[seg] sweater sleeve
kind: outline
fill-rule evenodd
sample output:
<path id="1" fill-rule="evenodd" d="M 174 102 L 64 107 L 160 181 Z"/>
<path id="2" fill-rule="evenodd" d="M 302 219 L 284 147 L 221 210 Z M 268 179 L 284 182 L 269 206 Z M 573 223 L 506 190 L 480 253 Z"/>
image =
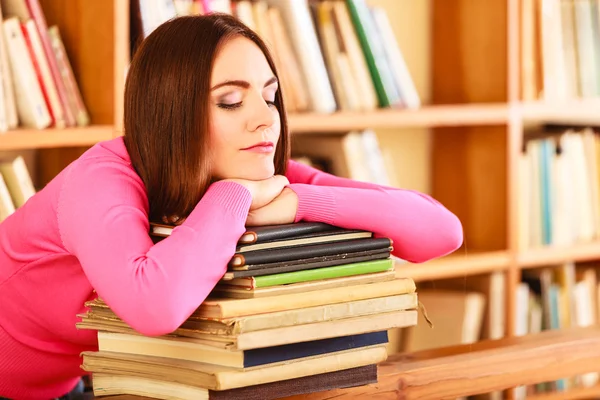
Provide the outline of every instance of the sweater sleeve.
<path id="1" fill-rule="evenodd" d="M 147 198 L 142 181 L 130 166 L 101 158 L 83 161 L 71 170 L 64 183 L 58 207 L 59 228 L 65 249 L 78 259 L 93 288 L 118 316 L 138 332 L 148 335 L 160 335 L 172 332 L 183 323 L 204 300 L 225 272 L 227 263 L 234 253 L 237 240 L 242 235 L 252 196 L 243 186 L 230 182 L 217 182 L 212 185 L 183 224 L 175 228 L 170 236 L 154 245 L 149 235 L 148 209 Z"/>
<path id="2" fill-rule="evenodd" d="M 419 263 L 449 254 L 459 248 L 463 240 L 462 226 L 458 218 L 441 204 L 430 196 L 411 190 L 392 188 L 334 176 L 292 161 L 288 166 L 287 176 L 290 183 L 289 187 L 298 195 L 298 207 L 296 220 L 325 222 L 336 226 L 353 229 L 362 229 L 374 232 L 376 236 L 388 237 L 393 240 L 393 255 L 410 262 Z"/>

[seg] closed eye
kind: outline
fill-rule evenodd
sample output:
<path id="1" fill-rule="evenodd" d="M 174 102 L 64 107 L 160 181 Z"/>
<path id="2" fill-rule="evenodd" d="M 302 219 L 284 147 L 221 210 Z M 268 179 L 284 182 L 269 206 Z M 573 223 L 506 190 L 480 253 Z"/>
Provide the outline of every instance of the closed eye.
<path id="1" fill-rule="evenodd" d="M 242 103 L 243 102 L 239 102 L 230 104 L 224 103 L 219 103 L 216 105 L 220 108 L 227 110 L 233 110 L 238 108 L 241 107 Z"/>

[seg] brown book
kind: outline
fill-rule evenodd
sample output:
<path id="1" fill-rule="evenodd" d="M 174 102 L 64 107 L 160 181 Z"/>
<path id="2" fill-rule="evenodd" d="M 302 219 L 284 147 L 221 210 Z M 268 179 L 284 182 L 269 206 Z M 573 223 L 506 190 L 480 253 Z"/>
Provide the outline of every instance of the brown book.
<path id="1" fill-rule="evenodd" d="M 181 360 L 105 352 L 82 352 L 83 362 L 81 368 L 85 371 L 94 373 L 117 374 L 126 374 L 144 378 L 151 376 L 159 376 L 168 381 L 174 381 L 201 388 L 216 390 L 225 390 L 269 383 L 358 367 L 379 363 L 387 359 L 387 351 L 385 345 L 381 345 L 338 354 L 326 355 L 318 358 L 291 362 L 287 364 L 244 371 L 232 368 Z"/>
<path id="2" fill-rule="evenodd" d="M 157 399 L 182 400 L 191 398 L 213 400 L 268 400 L 341 388 L 361 386 L 377 382 L 377 367 L 374 363 L 365 366 L 330 372 L 274 382 L 220 391 L 204 389 L 175 382 L 149 378 L 143 378 L 130 375 L 122 375 L 102 373 L 93 374 L 94 392 L 95 396 L 104 396 L 125 394 L 150 397 Z"/>
<path id="3" fill-rule="evenodd" d="M 416 309 L 418 302 L 416 292 L 358 300 L 351 300 L 346 302 L 267 313 L 263 313 L 241 317 L 220 319 L 191 317 L 187 320 L 169 336 L 199 338 L 198 334 L 211 335 L 233 336 L 249 332 L 263 331 L 278 328 L 340 320 L 361 316 L 366 316 L 398 310 Z M 81 321 L 76 324 L 79 329 L 90 329 L 110 332 L 136 334 L 135 330 L 119 319 L 105 304 L 98 301 L 92 301 L 85 304 L 90 309 L 87 313 L 80 315 Z"/>

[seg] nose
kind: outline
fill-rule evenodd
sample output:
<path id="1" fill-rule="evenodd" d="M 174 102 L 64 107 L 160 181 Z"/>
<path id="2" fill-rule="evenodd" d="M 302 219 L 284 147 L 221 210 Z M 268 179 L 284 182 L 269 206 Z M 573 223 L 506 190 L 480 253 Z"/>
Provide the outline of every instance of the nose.
<path id="1" fill-rule="evenodd" d="M 258 95 L 252 100 L 253 106 L 249 108 L 249 112 L 248 125 L 247 127 L 250 132 L 254 132 L 258 130 L 266 128 L 270 128 L 275 122 L 276 114 L 272 108 L 265 101 L 262 97 L 262 95 Z"/>

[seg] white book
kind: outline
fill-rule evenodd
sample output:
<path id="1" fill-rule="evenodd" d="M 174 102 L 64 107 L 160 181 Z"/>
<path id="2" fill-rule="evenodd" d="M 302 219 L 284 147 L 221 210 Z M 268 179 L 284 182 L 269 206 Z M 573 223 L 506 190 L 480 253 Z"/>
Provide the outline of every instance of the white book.
<path id="1" fill-rule="evenodd" d="M 310 13 L 307 0 L 268 0 L 268 4 L 279 9 L 283 17 L 290 38 L 300 65 L 309 94 L 311 109 L 316 112 L 327 113 L 336 111 L 336 104 L 333 92 L 312 19 Z"/>
<path id="2" fill-rule="evenodd" d="M 0 172 L 2 175 L 9 191 L 15 207 L 22 207 L 36 192 L 25 162 L 22 156 L 18 156 L 11 160 L 0 162 Z"/>
<path id="3" fill-rule="evenodd" d="M 9 58 L 15 86 L 15 93 L 18 116 L 22 124 L 25 126 L 41 129 L 48 127 L 52 122 L 37 76 L 25 39 L 21 30 L 21 25 L 17 17 L 13 17 L 3 21 L 3 32 L 5 35 Z"/>
<path id="4" fill-rule="evenodd" d="M 15 206 L 13 202 L 8 188 L 2 174 L 0 174 L 0 222 L 7 218 L 10 215 L 15 212 Z"/>
<path id="5" fill-rule="evenodd" d="M 389 20 L 385 10 L 380 7 L 372 7 L 371 11 L 374 21 L 384 45 L 383 47 L 388 60 L 390 64 L 390 69 L 396 85 L 399 89 L 402 100 L 404 104 L 407 108 L 419 108 L 421 105 L 421 101 L 406 63 L 394 34 Z"/>

